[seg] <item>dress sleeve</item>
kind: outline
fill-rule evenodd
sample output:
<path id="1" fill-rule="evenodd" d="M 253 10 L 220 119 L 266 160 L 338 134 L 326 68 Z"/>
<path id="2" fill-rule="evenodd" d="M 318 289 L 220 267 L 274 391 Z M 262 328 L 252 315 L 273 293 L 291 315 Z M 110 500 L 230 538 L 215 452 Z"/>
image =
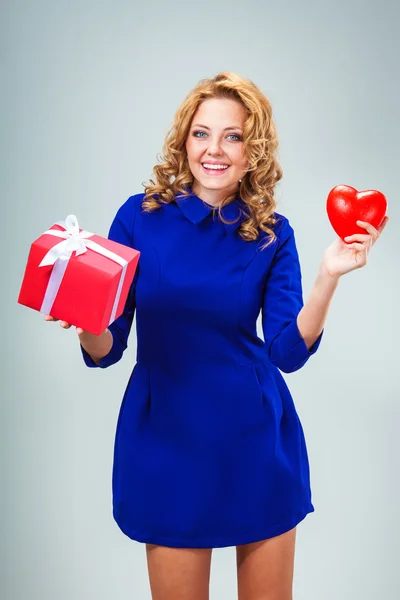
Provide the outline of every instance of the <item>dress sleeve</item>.
<path id="1" fill-rule="evenodd" d="M 96 364 L 91 357 L 81 345 L 80 346 L 84 362 L 88 367 L 95 368 L 105 368 L 119 361 L 127 347 L 127 343 L 133 320 L 136 306 L 135 297 L 138 269 L 137 267 L 127 298 L 123 313 L 112 323 L 108 326 L 113 338 L 113 344 L 108 354 L 102 358 L 99 364 Z M 111 225 L 108 236 L 109 239 L 133 248 L 133 229 L 135 218 L 135 197 L 131 196 L 119 209 Z"/>
<path id="2" fill-rule="evenodd" d="M 302 279 L 300 264 L 293 229 L 285 217 L 278 236 L 278 248 L 275 253 L 265 285 L 263 298 L 262 313 L 262 326 L 266 347 L 270 361 L 282 371 L 288 373 L 293 372 L 301 368 L 317 350 L 320 344 L 324 329 L 309 350 L 297 327 L 297 316 L 303 306 Z"/>

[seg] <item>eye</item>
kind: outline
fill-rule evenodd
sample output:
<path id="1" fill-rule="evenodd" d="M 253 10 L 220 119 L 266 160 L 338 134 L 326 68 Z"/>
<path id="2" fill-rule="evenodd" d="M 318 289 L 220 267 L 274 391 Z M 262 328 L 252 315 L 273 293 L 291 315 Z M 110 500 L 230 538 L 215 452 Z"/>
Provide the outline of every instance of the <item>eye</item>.
<path id="1" fill-rule="evenodd" d="M 194 137 L 201 137 L 199 136 L 198 135 L 198 134 L 202 134 L 206 135 L 206 133 L 202 131 L 194 131 L 193 134 Z"/>
<path id="2" fill-rule="evenodd" d="M 207 136 L 207 133 L 203 131 L 198 130 L 194 130 L 192 135 L 195 137 L 202 138 L 204 139 L 204 136 Z M 237 138 L 232 140 L 233 141 L 242 141 L 242 136 L 238 134 L 228 134 L 227 138 L 232 138 L 230 137 Z"/>

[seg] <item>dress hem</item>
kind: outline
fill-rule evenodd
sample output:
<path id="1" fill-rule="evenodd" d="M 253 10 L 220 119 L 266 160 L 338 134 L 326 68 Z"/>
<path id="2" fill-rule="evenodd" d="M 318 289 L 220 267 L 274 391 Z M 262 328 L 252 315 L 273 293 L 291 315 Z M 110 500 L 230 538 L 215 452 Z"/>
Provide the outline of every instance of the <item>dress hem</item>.
<path id="1" fill-rule="evenodd" d="M 314 505 L 310 504 L 307 508 L 297 512 L 288 519 L 276 526 L 267 528 L 262 532 L 255 533 L 223 539 L 219 538 L 199 540 L 195 542 L 191 542 L 187 540 L 180 540 L 139 532 L 126 526 L 122 519 L 118 515 L 116 511 L 113 512 L 114 519 L 121 531 L 131 539 L 138 542 L 180 548 L 219 548 L 235 546 L 256 542 L 283 534 L 293 528 L 302 521 L 309 514 L 315 511 Z"/>

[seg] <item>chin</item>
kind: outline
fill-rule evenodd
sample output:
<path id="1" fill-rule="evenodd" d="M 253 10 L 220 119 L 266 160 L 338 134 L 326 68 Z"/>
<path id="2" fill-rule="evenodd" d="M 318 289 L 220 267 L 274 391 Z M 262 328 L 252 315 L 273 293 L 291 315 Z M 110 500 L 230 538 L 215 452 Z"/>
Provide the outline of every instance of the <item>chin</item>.
<path id="1" fill-rule="evenodd" d="M 224 189 L 230 187 L 232 187 L 233 183 L 232 181 L 227 181 L 221 182 L 223 181 L 216 179 L 218 178 L 210 178 L 212 177 L 205 179 L 204 178 L 200 178 L 197 180 L 203 188 L 214 189 L 212 190 L 220 189 Z"/>

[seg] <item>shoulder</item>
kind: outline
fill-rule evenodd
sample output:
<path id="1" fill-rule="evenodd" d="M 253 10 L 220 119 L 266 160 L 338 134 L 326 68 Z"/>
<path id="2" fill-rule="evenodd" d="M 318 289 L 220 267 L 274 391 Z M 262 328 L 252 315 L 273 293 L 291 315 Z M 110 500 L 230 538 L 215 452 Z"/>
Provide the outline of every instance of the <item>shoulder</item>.
<path id="1" fill-rule="evenodd" d="M 287 217 L 280 213 L 274 211 L 273 215 L 276 220 L 276 222 L 274 226 L 274 230 L 277 235 L 283 230 L 288 222 L 289 222 Z"/>
<path id="2" fill-rule="evenodd" d="M 276 220 L 275 224 L 273 226 L 273 230 L 277 238 L 274 245 L 276 249 L 283 245 L 290 237 L 294 235 L 294 231 L 287 217 L 280 213 L 274 211 L 273 215 Z M 263 237 L 265 237 L 269 234 L 264 234 Z"/>
<path id="3" fill-rule="evenodd" d="M 122 224 L 132 232 L 137 215 L 140 214 L 143 200 L 146 193 L 139 193 L 130 196 L 118 209 L 114 218 L 114 222 L 118 222 Z"/>
<path id="4" fill-rule="evenodd" d="M 137 213 L 139 213 L 141 209 L 145 194 L 144 192 L 142 193 L 138 193 L 130 196 L 119 208 L 117 212 L 118 215 L 123 218 L 134 219 Z"/>
<path id="5" fill-rule="evenodd" d="M 109 231 L 109 238 L 127 245 L 131 244 L 133 239 L 133 234 L 136 217 L 140 210 L 145 193 L 140 193 L 131 196 L 118 208 Z"/>

